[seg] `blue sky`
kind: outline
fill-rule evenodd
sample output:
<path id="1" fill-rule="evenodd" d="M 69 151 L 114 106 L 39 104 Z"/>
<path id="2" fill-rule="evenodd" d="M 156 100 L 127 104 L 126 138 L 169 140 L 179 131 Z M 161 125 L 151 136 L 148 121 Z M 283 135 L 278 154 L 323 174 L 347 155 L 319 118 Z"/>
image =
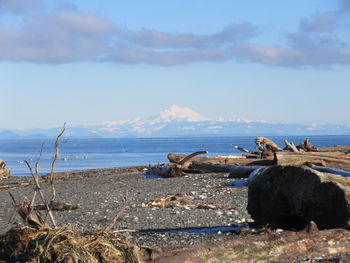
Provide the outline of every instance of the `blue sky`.
<path id="1" fill-rule="evenodd" d="M 350 2 L 346 0 L 303 0 L 283 1 L 277 0 L 215 1 L 203 0 L 153 1 L 109 1 L 83 0 L 79 1 L 47 0 L 0 0 L 0 87 L 2 100 L 0 108 L 3 116 L 0 128 L 26 128 L 60 126 L 64 122 L 71 124 L 92 124 L 154 115 L 173 104 L 189 107 L 210 118 L 242 118 L 277 122 L 328 123 L 350 124 L 347 109 L 349 98 L 350 66 Z"/>

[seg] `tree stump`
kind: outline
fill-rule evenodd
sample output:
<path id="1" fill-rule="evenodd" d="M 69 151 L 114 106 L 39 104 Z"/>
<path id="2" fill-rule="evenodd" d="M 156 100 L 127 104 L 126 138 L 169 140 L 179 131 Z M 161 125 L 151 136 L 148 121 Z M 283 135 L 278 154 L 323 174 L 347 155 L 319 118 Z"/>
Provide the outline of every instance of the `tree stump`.
<path id="1" fill-rule="evenodd" d="M 273 228 L 292 229 L 302 230 L 310 221 L 314 221 L 320 229 L 339 228 L 348 226 L 350 203 L 350 179 L 338 175 L 319 172 L 312 169 L 306 166 L 272 166 L 267 168 L 253 179 L 250 183 L 248 189 L 248 211 L 258 226 L 269 226 Z"/>

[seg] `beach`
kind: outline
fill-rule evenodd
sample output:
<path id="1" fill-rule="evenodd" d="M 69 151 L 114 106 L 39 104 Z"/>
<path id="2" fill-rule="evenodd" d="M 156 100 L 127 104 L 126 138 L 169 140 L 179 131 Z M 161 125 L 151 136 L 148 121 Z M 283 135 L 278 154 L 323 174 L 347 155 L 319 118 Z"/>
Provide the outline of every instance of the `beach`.
<path id="1" fill-rule="evenodd" d="M 178 178 L 165 178 L 150 179 L 143 176 L 145 167 L 131 167 L 127 168 L 119 168 L 83 170 L 64 173 L 65 179 L 58 179 L 54 182 L 57 194 L 56 201 L 79 206 L 78 210 L 58 211 L 53 213 L 58 225 L 72 224 L 80 231 L 86 232 L 106 227 L 121 210 L 120 218 L 111 231 L 122 231 L 120 235 L 129 235 L 132 241 L 138 245 L 156 247 L 183 246 L 213 242 L 235 238 L 238 231 L 229 231 L 236 226 L 246 226 L 250 219 L 246 210 L 247 202 L 247 187 L 227 187 L 222 184 L 236 180 L 228 177 L 228 174 L 191 174 Z M 33 194 L 33 184 L 25 187 L 21 186 L 13 190 L 0 190 L 0 210 L 5 212 L 0 213 L 0 230 L 3 235 L 12 225 L 9 219 L 14 210 L 11 199 L 8 193 L 10 191 L 17 201 L 26 198 L 30 200 Z M 21 182 L 30 182 L 33 178 L 16 176 L 0 181 L 1 186 L 8 185 L 16 185 Z M 192 231 L 197 228 L 211 228 L 214 227 L 225 227 L 212 229 L 213 233 L 187 233 L 182 231 Z M 46 196 L 50 197 L 50 185 L 47 181 L 40 184 Z M 165 207 L 161 207 L 162 199 L 168 198 L 169 202 Z M 188 229 L 177 232 L 176 229 Z M 196 232 L 208 231 L 208 229 L 200 230 Z"/>

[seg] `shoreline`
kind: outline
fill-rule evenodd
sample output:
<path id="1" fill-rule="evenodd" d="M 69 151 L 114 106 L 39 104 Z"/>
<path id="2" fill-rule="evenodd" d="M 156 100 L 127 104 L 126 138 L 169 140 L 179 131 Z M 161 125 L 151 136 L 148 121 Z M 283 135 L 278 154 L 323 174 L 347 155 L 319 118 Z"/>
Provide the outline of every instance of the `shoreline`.
<path id="1" fill-rule="evenodd" d="M 53 212 L 58 225 L 72 224 L 79 230 L 84 232 L 107 226 L 123 206 L 126 198 L 128 208 L 122 213 L 120 220 L 112 230 L 138 230 L 129 234 L 137 245 L 156 247 L 181 246 L 221 241 L 234 238 L 236 232 L 224 232 L 219 230 L 211 234 L 197 234 L 180 232 L 176 233 L 156 232 L 160 229 L 180 229 L 184 228 L 221 227 L 238 224 L 244 224 L 251 219 L 246 211 L 247 199 L 247 187 L 238 188 L 222 187 L 223 183 L 234 181 L 237 179 L 227 178 L 228 174 L 193 174 L 175 178 L 166 178 L 150 179 L 142 177 L 143 169 L 147 166 L 135 166 L 131 167 L 122 167 L 82 170 L 78 170 L 70 172 L 56 173 L 55 185 L 57 194 L 56 200 L 70 204 L 79 206 L 79 210 Z M 0 210 L 5 212 L 0 215 L 0 234 L 4 233 L 12 226 L 7 220 L 13 210 L 8 191 L 18 200 L 25 198 L 30 199 L 34 190 L 30 185 L 10 190 L 0 190 Z M 168 207 L 159 207 L 151 204 L 156 200 L 161 200 L 173 196 L 181 196 L 184 200 L 176 200 Z M 8 183 L 30 182 L 32 177 L 24 176 L 11 176 L 10 178 L 0 181 L 1 184 Z M 43 182 L 41 186 L 47 197 L 50 192 L 50 184 Z M 45 175 L 40 177 L 45 179 Z"/>

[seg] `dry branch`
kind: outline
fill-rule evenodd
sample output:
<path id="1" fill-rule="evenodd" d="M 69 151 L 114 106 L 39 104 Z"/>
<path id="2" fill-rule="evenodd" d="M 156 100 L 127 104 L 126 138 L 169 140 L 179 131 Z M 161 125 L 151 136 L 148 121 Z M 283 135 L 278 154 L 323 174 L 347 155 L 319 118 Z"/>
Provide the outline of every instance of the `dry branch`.
<path id="1" fill-rule="evenodd" d="M 62 136 L 65 131 L 65 128 L 66 124 L 65 122 L 63 128 L 57 137 L 55 143 L 55 156 L 53 161 L 52 164 L 50 177 L 51 193 L 51 200 L 49 201 L 54 201 L 56 197 L 56 192 L 55 187 L 53 183 L 53 179 L 55 167 L 57 160 L 59 156 L 59 140 L 61 136 Z"/>
<path id="2" fill-rule="evenodd" d="M 251 154 L 258 154 L 260 153 L 256 152 L 243 148 L 239 146 L 234 146 L 232 147 L 243 152 Z"/>
<path id="3" fill-rule="evenodd" d="M 182 160 L 177 164 L 183 165 L 194 157 L 201 154 L 208 154 L 208 151 L 198 151 L 196 152 L 195 152 L 187 156 Z"/>
<path id="4" fill-rule="evenodd" d="M 52 223 L 54 227 L 55 228 L 56 228 L 56 224 L 53 216 L 51 212 L 51 210 L 44 196 L 44 194 L 41 189 L 38 178 L 35 175 L 33 171 L 31 166 L 30 165 L 26 159 L 25 162 L 27 165 L 34 180 L 35 186 L 36 186 L 34 190 L 38 192 L 41 199 L 46 209 L 47 213 L 47 214 L 44 221 L 44 225 L 46 226 L 46 219 L 47 215 L 49 216 Z M 30 207 L 29 205 L 29 209 L 31 209 Z M 34 202 L 33 199 L 32 202 Z"/>
<path id="5" fill-rule="evenodd" d="M 292 152 L 299 152 L 299 151 L 295 145 L 293 144 L 295 143 L 290 142 L 287 140 L 285 140 L 285 144 L 286 146 L 284 150 L 288 150 Z"/>

